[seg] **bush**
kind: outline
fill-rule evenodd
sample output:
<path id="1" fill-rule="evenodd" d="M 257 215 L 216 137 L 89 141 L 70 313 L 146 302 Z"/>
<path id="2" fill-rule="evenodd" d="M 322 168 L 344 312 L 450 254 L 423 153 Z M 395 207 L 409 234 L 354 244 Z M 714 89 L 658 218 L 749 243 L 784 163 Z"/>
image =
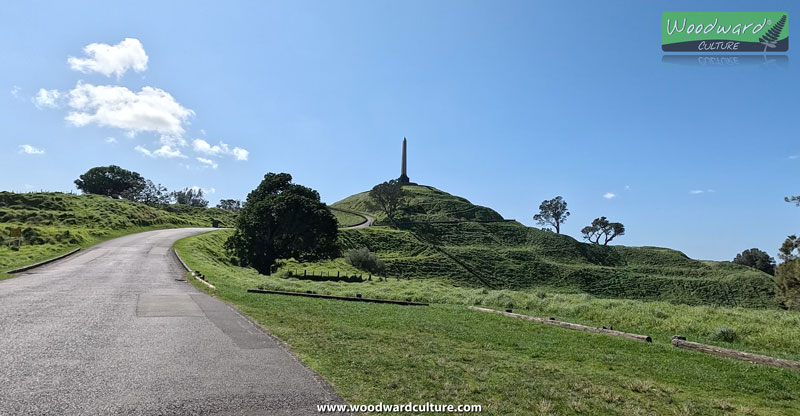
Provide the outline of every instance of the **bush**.
<path id="1" fill-rule="evenodd" d="M 349 251 L 346 256 L 346 261 L 350 264 L 359 269 L 378 275 L 384 274 L 386 270 L 386 266 L 384 262 L 378 258 L 376 254 L 370 252 L 368 248 L 364 247 Z"/>
<path id="2" fill-rule="evenodd" d="M 735 329 L 727 327 L 720 327 L 713 336 L 713 339 L 720 341 L 727 342 L 736 342 L 739 338 L 737 331 Z"/>

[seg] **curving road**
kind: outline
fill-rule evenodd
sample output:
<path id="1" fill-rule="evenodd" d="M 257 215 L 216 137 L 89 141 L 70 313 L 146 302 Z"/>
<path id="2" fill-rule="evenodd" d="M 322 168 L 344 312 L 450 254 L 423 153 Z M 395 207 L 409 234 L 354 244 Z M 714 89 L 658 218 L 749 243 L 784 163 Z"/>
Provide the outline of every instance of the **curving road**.
<path id="1" fill-rule="evenodd" d="M 321 378 L 303 365 L 274 340 L 228 305 L 197 290 L 184 280 L 184 273 L 170 252 L 173 241 L 208 229 L 176 229 L 140 233 L 108 241 L 61 261 L 0 282 L 0 415 L 34 414 L 85 415 L 127 414 L 138 415 L 190 414 L 293 415 L 316 414 L 316 404 L 344 403 Z"/>

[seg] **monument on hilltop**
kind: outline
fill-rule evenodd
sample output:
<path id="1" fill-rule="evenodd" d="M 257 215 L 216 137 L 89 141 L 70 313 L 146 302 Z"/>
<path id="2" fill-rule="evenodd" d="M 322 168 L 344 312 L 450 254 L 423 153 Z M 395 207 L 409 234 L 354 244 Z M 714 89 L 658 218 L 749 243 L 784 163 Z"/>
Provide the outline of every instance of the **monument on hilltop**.
<path id="1" fill-rule="evenodd" d="M 416 185 L 411 182 L 407 174 L 407 141 L 405 136 L 402 143 L 402 151 L 401 172 L 401 176 L 397 179 L 400 184 L 407 185 Z"/>

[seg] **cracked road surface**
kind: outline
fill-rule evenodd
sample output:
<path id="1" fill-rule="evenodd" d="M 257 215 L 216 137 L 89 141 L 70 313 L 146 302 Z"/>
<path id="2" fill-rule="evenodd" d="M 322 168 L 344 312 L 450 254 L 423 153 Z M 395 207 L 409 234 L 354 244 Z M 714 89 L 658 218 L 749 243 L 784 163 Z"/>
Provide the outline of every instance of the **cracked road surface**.
<path id="1" fill-rule="evenodd" d="M 277 342 L 225 303 L 202 293 L 185 281 L 183 271 L 171 253 L 171 245 L 178 239 L 209 230 L 205 229 L 172 229 L 139 233 L 107 241 L 56 263 L 29 271 L 0 282 L 0 415 L 100 415 L 115 414 L 150 415 L 181 414 L 290 415 L 316 414 L 316 404 L 344 403 L 318 375 L 303 365 Z"/>

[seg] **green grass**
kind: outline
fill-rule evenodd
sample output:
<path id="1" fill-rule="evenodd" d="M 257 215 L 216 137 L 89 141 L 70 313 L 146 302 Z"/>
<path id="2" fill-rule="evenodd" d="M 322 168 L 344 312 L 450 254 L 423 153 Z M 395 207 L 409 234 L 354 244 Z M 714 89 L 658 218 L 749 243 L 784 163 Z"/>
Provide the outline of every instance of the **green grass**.
<path id="1" fill-rule="evenodd" d="M 134 202 L 113 199 L 97 195 L 80 195 L 57 193 L 19 193 L 0 192 L 0 239 L 4 244 L 0 245 L 0 279 L 12 277 L 4 271 L 51 258 L 79 247 L 85 248 L 108 239 L 132 233 L 163 228 L 200 226 L 205 227 L 211 226 L 211 218 L 219 220 L 225 225 L 233 225 L 233 215 L 227 211 L 175 205 L 157 208 Z M 21 228 L 24 244 L 17 250 L 5 244 L 11 237 L 11 229 Z"/>
<path id="2" fill-rule="evenodd" d="M 504 221 L 494 210 L 470 204 L 467 200 L 429 187 L 406 186 L 413 196 L 396 217 L 401 230 L 384 226 L 341 231 L 340 239 L 345 250 L 366 247 L 380 256 L 386 263 L 389 274 L 395 276 L 421 278 L 444 278 L 464 285 L 517 290 L 542 286 L 558 287 L 602 297 L 660 301 L 694 305 L 717 305 L 761 308 L 776 307 L 772 277 L 756 270 L 731 263 L 693 260 L 680 251 L 655 247 L 598 246 L 580 242 L 569 236 L 529 227 L 513 221 Z M 360 193 L 338 202 L 331 206 L 370 214 L 378 218 L 378 224 L 386 223 L 385 216 L 369 210 L 367 193 Z"/>
<path id="3" fill-rule="evenodd" d="M 365 221 L 364 217 L 347 212 L 335 209 L 332 209 L 331 211 L 336 219 L 340 227 L 348 227 L 358 225 L 364 223 Z"/>
<path id="4" fill-rule="evenodd" d="M 455 287 L 440 279 L 387 280 L 361 283 L 317 282 L 261 276 L 249 269 L 229 265 L 221 245 L 230 232 L 221 231 L 183 239 L 175 245 L 189 266 L 202 272 L 218 289 L 214 294 L 240 308 L 283 341 L 306 363 L 327 378 L 347 401 L 354 404 L 428 402 L 484 405 L 484 414 L 520 415 L 539 414 L 730 414 L 792 415 L 800 413 L 800 372 L 771 368 L 680 350 L 669 345 L 669 336 L 678 332 L 693 339 L 791 358 L 800 356 L 800 314 L 775 310 L 692 306 L 628 300 L 598 299 L 585 294 L 555 293 L 545 288 L 517 291 Z M 596 325 L 613 325 L 617 329 L 646 333 L 654 337 L 653 345 L 605 336 L 571 331 L 466 309 L 470 303 L 499 308 L 512 306 L 516 311 Z M 255 286 L 326 293 L 414 299 L 438 302 L 429 307 L 407 307 L 245 293 Z M 343 269 L 349 266 L 339 260 L 304 265 L 288 261 L 283 268 Z M 739 338 L 733 343 L 712 340 L 722 327 L 735 328 Z"/>

